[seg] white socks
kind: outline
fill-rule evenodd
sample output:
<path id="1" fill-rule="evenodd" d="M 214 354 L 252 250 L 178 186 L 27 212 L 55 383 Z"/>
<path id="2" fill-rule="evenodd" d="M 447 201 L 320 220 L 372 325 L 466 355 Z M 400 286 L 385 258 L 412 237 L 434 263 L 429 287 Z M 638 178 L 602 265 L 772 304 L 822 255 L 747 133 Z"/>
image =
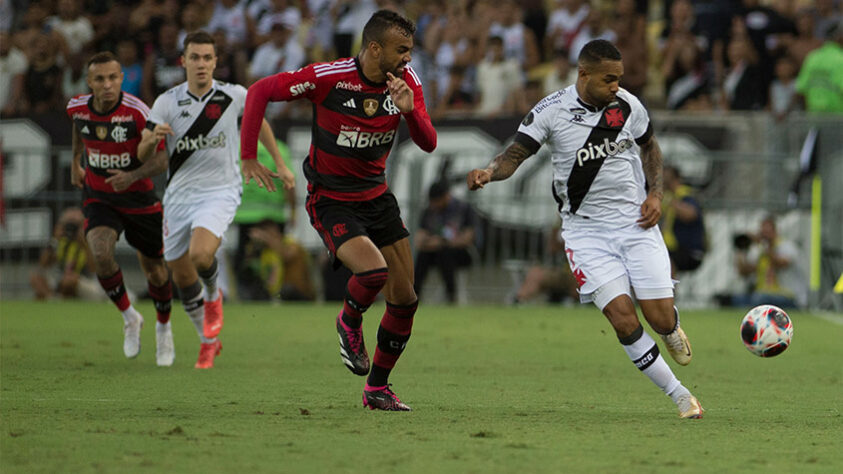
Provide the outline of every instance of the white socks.
<path id="1" fill-rule="evenodd" d="M 621 342 L 624 350 L 636 366 L 654 383 L 666 393 L 672 397 L 681 395 L 683 390 L 687 392 L 676 377 L 660 354 L 658 347 L 652 337 L 639 326 L 635 333 Z"/>

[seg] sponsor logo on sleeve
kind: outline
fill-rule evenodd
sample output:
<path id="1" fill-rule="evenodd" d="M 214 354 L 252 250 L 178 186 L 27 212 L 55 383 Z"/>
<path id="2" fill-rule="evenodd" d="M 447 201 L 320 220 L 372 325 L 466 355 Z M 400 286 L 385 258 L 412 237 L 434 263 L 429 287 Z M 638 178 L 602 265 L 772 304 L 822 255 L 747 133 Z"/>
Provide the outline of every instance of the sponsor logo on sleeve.
<path id="1" fill-rule="evenodd" d="M 534 119 L 534 114 L 531 110 L 524 118 L 521 123 L 525 126 L 528 126 L 533 123 Z"/>
<path id="2" fill-rule="evenodd" d="M 292 85 L 289 89 L 292 96 L 297 96 L 302 94 L 309 90 L 313 90 L 317 87 L 312 83 L 308 81 L 301 83 Z"/>

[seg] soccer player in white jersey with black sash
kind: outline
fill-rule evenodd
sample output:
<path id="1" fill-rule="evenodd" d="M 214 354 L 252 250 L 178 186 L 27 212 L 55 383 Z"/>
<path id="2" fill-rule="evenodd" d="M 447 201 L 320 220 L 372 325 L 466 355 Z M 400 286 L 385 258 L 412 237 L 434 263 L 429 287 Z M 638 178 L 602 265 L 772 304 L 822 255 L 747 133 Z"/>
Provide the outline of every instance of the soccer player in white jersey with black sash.
<path id="1" fill-rule="evenodd" d="M 620 53 L 609 41 L 595 40 L 588 43 L 579 54 L 577 83 L 544 98 L 525 117 L 512 144 L 485 168 L 472 170 L 466 177 L 469 190 L 481 189 L 485 184 L 509 178 L 524 160 L 536 153 L 542 144 L 549 145 L 554 176 L 552 190 L 563 221 L 562 233 L 570 266 L 578 282 L 581 302 L 593 302 L 607 317 L 625 351 L 635 365 L 676 402 L 681 418 L 701 418 L 703 410 L 696 398 L 679 382 L 659 352 L 658 346 L 640 323 L 632 297 L 632 288 L 650 328 L 661 336 L 669 353 L 682 366 L 691 361 L 691 347 L 679 324 L 678 311 L 675 307 L 669 256 L 658 227 L 663 194 L 662 157 L 645 109 L 636 97 L 617 85 L 624 71 Z"/>
<path id="2" fill-rule="evenodd" d="M 139 149 L 140 157 L 155 155 L 154 159 L 169 160 L 168 182 L 163 200 L 164 214 L 163 221 L 164 255 L 185 310 L 198 331 L 201 342 L 196 368 L 212 368 L 222 344 L 217 338 L 223 323 L 221 291 L 217 287 L 218 265 L 215 255 L 225 231 L 232 221 L 242 194 L 241 174 L 238 166 L 239 148 L 239 120 L 243 113 L 247 91 L 243 86 L 215 81 L 213 75 L 217 58 L 213 37 L 200 30 L 185 37 L 182 61 L 186 71 L 187 81 L 161 94 L 152 107 Z M 243 167 L 243 175 L 248 179 L 254 176 L 260 185 L 274 192 L 274 186 L 268 176 L 280 177 L 288 189 L 293 186 L 294 176 L 286 167 L 275 145 L 275 137 L 264 119 L 259 136 L 260 140 L 273 155 L 279 171 L 274 174 L 254 159 Z M 163 139 L 167 149 L 155 152 L 155 146 Z"/>

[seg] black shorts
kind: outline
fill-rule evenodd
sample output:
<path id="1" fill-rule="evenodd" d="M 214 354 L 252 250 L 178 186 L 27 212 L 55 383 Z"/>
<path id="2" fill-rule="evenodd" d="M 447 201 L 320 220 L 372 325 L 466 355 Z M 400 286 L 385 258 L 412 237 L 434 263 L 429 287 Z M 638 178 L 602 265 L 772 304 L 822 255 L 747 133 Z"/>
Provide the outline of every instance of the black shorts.
<path id="1" fill-rule="evenodd" d="M 368 236 L 378 248 L 386 247 L 410 235 L 401 219 L 397 199 L 388 191 L 374 199 L 366 201 L 341 201 L 321 196 L 308 195 L 307 210 L 312 225 L 316 230 L 331 253 L 336 257 L 336 250 L 344 243 L 354 237 L 362 235 Z"/>
<path id="2" fill-rule="evenodd" d="M 114 229 L 117 233 L 119 238 L 120 233 L 125 231 L 125 238 L 130 245 L 149 258 L 159 258 L 163 256 L 163 245 L 162 228 L 163 212 L 158 212 L 139 214 L 129 214 L 120 212 L 108 205 L 100 202 L 90 202 L 82 208 L 85 216 L 85 232 L 99 226 L 104 226 Z"/>

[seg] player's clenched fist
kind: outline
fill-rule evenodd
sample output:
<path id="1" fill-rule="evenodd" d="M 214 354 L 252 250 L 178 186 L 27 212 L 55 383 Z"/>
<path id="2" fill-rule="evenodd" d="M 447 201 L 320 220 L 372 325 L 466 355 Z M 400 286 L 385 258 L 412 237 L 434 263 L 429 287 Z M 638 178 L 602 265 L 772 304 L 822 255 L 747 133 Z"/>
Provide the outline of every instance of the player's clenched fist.
<path id="1" fill-rule="evenodd" d="M 484 185 L 490 182 L 492 173 L 486 169 L 474 169 L 468 173 L 467 178 L 467 185 L 469 190 L 474 190 L 479 189 L 484 187 Z"/>

